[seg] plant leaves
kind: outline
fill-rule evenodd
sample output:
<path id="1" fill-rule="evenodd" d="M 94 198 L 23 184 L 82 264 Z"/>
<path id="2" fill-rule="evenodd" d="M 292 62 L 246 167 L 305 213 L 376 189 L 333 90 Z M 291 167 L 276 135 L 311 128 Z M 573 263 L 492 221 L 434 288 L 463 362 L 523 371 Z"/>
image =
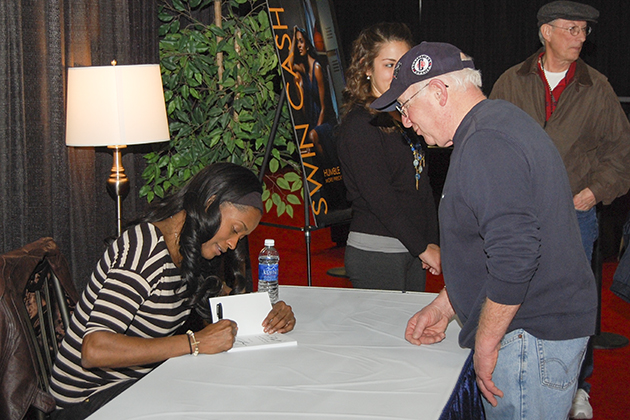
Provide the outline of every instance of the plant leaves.
<path id="1" fill-rule="evenodd" d="M 280 92 L 274 90 L 281 73 L 270 26 L 266 2 L 247 0 L 222 0 L 223 21 L 221 27 L 199 21 L 199 16 L 213 13 L 214 0 L 173 0 L 168 7 L 164 1 L 158 5 L 160 62 L 171 135 L 171 140 L 159 149 L 144 156 L 147 163 L 142 175 L 145 185 L 140 188 L 139 194 L 150 202 L 156 197 L 161 198 L 170 190 L 181 187 L 197 172 L 211 162 L 226 161 L 237 163 L 260 172 L 275 113 Z M 286 102 L 273 141 L 272 155 L 267 170 L 273 174 L 290 165 L 291 170 L 280 177 L 265 178 L 267 184 L 263 190 L 266 211 L 276 206 L 276 213 L 293 215 L 293 202 L 299 203 L 299 196 L 290 193 L 301 190 L 300 162 Z M 223 53 L 223 77 L 219 77 L 220 66 L 216 55 L 219 51 Z"/>

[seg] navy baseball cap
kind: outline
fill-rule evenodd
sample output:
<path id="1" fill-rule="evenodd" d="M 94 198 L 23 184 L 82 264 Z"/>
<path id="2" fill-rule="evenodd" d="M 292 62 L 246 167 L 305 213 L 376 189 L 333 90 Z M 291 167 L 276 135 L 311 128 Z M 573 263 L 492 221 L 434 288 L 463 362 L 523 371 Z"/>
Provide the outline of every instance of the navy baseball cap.
<path id="1" fill-rule="evenodd" d="M 370 107 L 380 111 L 387 112 L 395 110 L 398 98 L 406 91 L 408 87 L 418 82 L 444 74 L 468 68 L 475 69 L 472 59 L 462 59 L 462 52 L 456 47 L 448 43 L 430 42 L 425 41 L 414 47 L 401 57 L 395 66 L 393 79 L 388 90 L 373 102 Z"/>

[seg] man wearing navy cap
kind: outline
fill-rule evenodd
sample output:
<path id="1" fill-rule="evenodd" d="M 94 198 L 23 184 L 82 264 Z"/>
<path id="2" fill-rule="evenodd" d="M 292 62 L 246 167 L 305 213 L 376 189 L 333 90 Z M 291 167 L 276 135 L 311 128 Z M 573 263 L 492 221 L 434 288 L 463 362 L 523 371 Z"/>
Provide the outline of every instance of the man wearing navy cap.
<path id="1" fill-rule="evenodd" d="M 595 331 L 597 299 L 594 277 L 582 248 L 568 178 L 558 151 L 542 128 L 524 112 L 509 102 L 487 100 L 481 90 L 481 77 L 470 58 L 450 44 L 424 42 L 406 53 L 396 65 L 390 89 L 371 104 L 373 108 L 384 111 L 399 110 L 404 125 L 423 135 L 428 145 L 454 146 L 439 208 L 443 272 L 446 286 L 434 301 L 409 319 L 405 336 L 412 344 L 432 344 L 444 339 L 447 325 L 456 315 L 462 323 L 459 344 L 474 350 L 474 367 L 487 419 L 524 419 L 567 420 L 588 338 Z"/>
<path id="2" fill-rule="evenodd" d="M 595 205 L 599 202 L 609 204 L 616 198 L 626 193 L 630 185 L 630 125 L 617 97 L 605 76 L 586 64 L 579 56 L 584 42 L 591 31 L 590 24 L 596 23 L 600 13 L 590 5 L 569 1 L 554 1 L 541 7 L 537 15 L 540 39 L 544 47 L 523 62 L 507 70 L 494 85 L 490 98 L 508 100 L 532 116 L 551 138 L 559 151 L 567 170 L 573 196 L 573 200 L 580 227 L 582 244 L 589 260 L 592 256 L 594 243 L 598 236 L 598 225 Z M 589 384 L 584 380 L 593 372 L 592 346 L 591 342 L 582 370 L 570 418 L 591 419 L 594 413 L 588 401 Z"/>

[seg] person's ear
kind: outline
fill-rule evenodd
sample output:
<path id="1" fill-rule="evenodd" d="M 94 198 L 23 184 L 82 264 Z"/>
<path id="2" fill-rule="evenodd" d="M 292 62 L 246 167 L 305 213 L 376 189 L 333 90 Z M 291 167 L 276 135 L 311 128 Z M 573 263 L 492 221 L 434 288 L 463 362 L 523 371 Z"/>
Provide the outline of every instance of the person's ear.
<path id="1" fill-rule="evenodd" d="M 553 28 L 551 25 L 547 24 L 543 24 L 540 28 L 540 31 L 542 36 L 546 43 L 549 42 L 551 36 L 551 32 Z"/>
<path id="2" fill-rule="evenodd" d="M 432 89 L 433 93 L 437 99 L 440 106 L 445 106 L 447 102 L 448 96 L 448 87 L 445 83 L 438 79 L 433 79 L 430 83 L 429 89 Z"/>

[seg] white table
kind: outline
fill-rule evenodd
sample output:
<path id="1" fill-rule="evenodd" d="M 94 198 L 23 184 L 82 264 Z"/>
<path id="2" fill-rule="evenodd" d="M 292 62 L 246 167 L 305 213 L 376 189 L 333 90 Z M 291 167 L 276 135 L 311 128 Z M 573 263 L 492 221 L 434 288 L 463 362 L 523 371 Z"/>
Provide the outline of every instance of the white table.
<path id="1" fill-rule="evenodd" d="M 168 360 L 91 416 L 89 420 L 108 419 L 326 419 L 438 419 L 453 389 L 470 350 L 459 348 L 457 337 L 460 329 L 457 323 L 451 322 L 443 343 L 418 347 L 404 340 L 404 329 L 410 316 L 434 299 L 435 294 L 393 292 L 350 289 L 286 286 L 280 288 L 280 298 L 292 306 L 297 320 L 296 329 L 289 334 L 299 342 L 296 347 L 261 349 L 236 353 L 179 357 Z"/>

